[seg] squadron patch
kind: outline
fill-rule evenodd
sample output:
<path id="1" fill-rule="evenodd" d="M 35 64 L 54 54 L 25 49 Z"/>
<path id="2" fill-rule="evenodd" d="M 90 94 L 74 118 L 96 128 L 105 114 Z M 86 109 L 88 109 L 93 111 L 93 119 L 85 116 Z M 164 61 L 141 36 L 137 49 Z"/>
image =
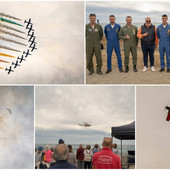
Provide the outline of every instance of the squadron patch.
<path id="1" fill-rule="evenodd" d="M 118 34 L 118 29 L 116 29 L 116 34 Z"/>
<path id="2" fill-rule="evenodd" d="M 161 29 L 158 30 L 161 31 Z"/>
<path id="3" fill-rule="evenodd" d="M 89 32 L 93 32 L 91 31 L 94 29 L 90 28 L 88 30 Z"/>
<path id="4" fill-rule="evenodd" d="M 98 32 L 98 29 L 96 28 L 95 27 L 94 32 Z"/>
<path id="5" fill-rule="evenodd" d="M 134 28 L 133 31 L 134 36 L 136 32 Z"/>
<path id="6" fill-rule="evenodd" d="M 110 29 L 111 28 L 107 28 L 108 32 Z"/>

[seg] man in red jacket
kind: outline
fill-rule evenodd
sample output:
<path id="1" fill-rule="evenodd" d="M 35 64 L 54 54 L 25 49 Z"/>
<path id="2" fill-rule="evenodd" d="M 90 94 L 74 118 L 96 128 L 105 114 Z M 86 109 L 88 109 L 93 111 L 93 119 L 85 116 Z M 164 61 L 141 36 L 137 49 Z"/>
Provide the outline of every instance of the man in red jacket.
<path id="1" fill-rule="evenodd" d="M 168 110 L 168 114 L 166 120 L 169 121 L 170 119 L 170 107 L 166 106 L 165 108 Z"/>
<path id="2" fill-rule="evenodd" d="M 80 144 L 78 150 L 77 148 L 76 156 L 78 163 L 78 169 L 84 169 L 84 150 L 83 145 Z"/>
<path id="3" fill-rule="evenodd" d="M 103 144 L 103 148 L 102 150 L 98 152 L 93 155 L 93 161 L 92 159 L 93 165 L 93 169 L 121 169 L 121 162 L 119 156 L 118 156 L 112 152 L 111 148 L 112 146 L 112 139 L 110 138 L 104 138 L 103 142 L 102 146 Z"/>

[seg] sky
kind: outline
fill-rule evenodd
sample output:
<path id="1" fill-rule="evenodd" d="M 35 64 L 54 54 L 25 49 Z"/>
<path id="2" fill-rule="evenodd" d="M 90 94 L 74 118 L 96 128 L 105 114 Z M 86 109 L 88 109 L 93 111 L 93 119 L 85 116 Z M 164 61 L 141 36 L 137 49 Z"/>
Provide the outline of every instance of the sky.
<path id="1" fill-rule="evenodd" d="M 84 2 L 58 2 L 52 1 L 48 2 L 28 1 L 23 2 L 21 1 L 16 2 L 4 1 L 0 1 L 0 12 L 22 19 L 22 21 L 11 20 L 24 25 L 24 20 L 31 18 L 33 24 L 33 28 L 35 32 L 36 39 L 37 45 L 38 50 L 33 51 L 31 56 L 21 63 L 21 66 L 17 67 L 14 72 L 13 72 L 8 75 L 6 71 L 0 69 L 0 83 L 3 84 L 71 84 L 80 84 L 84 83 L 84 15 Z M 28 36 L 18 33 L 27 39 L 27 40 L 22 40 L 18 38 L 12 37 L 10 38 L 23 43 L 26 41 L 27 46 L 26 47 L 9 42 L 7 43 L 1 40 L 0 41 L 0 45 L 7 45 L 13 48 L 19 49 L 20 51 L 27 50 L 28 46 Z M 22 55 L 22 52 L 14 52 L 7 50 L 0 49 L 0 52 L 6 53 L 17 57 Z M 13 26 L 27 33 L 27 29 L 17 26 Z M 4 64 L 0 63 L 5 68 L 10 66 L 12 64 Z M 0 59 L 6 60 L 8 58 L 0 56 Z M 16 59 L 9 58 L 8 61 L 16 61 Z M 0 33 L 0 36 L 9 37 L 9 36 Z M 11 24 L 7 24 L 5 25 L 12 26 Z M 17 33 L 12 31 L 10 32 Z"/>
<path id="2" fill-rule="evenodd" d="M 57 87 L 36 87 L 36 95 L 35 99 L 36 105 L 36 136 L 35 138 L 36 144 L 56 144 L 60 138 L 64 139 L 66 144 L 94 144 L 96 143 L 101 144 L 104 137 L 111 137 L 111 126 L 119 126 L 131 123 L 135 120 L 135 88 L 130 86 L 128 87 L 99 87 L 75 86 L 71 86 L 63 87 L 59 86 Z M 89 127 L 82 127 L 78 124 L 83 122 L 88 122 L 93 126 Z M 134 141 L 130 141 L 124 144 L 134 144 Z M 120 143 L 120 140 L 114 140 L 114 142 Z"/>
<path id="3" fill-rule="evenodd" d="M 0 112 L 1 112 L 6 108 L 10 108 L 12 111 L 11 119 L 7 119 L 12 123 L 13 123 L 13 126 L 8 125 L 8 122 L 5 122 L 5 124 L 0 123 L 1 130 L 4 130 L 4 135 L 1 131 L 0 136 L 0 144 L 1 148 L 0 157 L 0 168 L 3 169 L 20 169 L 20 168 L 24 169 L 28 168 L 29 169 L 33 169 L 34 167 L 34 112 L 34 88 L 31 86 L 22 86 L 24 87 L 18 86 L 0 86 L 0 100 L 1 98 L 0 107 Z M 8 129 L 8 133 L 6 134 L 11 134 L 6 136 L 5 133 L 7 126 L 8 128 L 11 127 L 12 129 Z M 15 131 L 15 135 L 10 133 L 10 130 L 14 130 Z M 30 161 L 25 161 L 28 160 Z"/>
<path id="4" fill-rule="evenodd" d="M 100 23 L 105 23 L 109 22 L 109 16 L 112 14 L 116 16 L 116 22 L 119 23 L 125 23 L 125 20 L 126 16 L 132 16 L 133 22 L 142 23 L 144 23 L 145 18 L 149 16 L 150 17 L 151 17 L 152 22 L 157 22 L 161 23 L 161 17 L 163 13 L 167 14 L 170 18 L 170 12 L 169 10 L 170 2 L 166 1 L 100 1 L 94 2 L 96 1 L 92 1 L 90 2 L 86 2 L 86 23 L 90 22 L 89 21 L 89 14 L 91 13 L 95 13 L 100 21 Z"/>
<path id="5" fill-rule="evenodd" d="M 137 153 L 136 157 L 137 161 L 136 167 L 140 169 L 170 169 L 170 146 L 169 148 L 170 140 L 170 122 L 166 121 L 167 114 L 167 110 L 165 111 L 164 109 L 166 105 L 170 106 L 170 97 L 168 94 L 169 90 L 170 92 L 170 87 L 156 87 L 154 86 L 150 87 L 144 86 L 146 87 L 137 87 L 137 106 L 136 121 L 137 129 L 136 147 Z"/>

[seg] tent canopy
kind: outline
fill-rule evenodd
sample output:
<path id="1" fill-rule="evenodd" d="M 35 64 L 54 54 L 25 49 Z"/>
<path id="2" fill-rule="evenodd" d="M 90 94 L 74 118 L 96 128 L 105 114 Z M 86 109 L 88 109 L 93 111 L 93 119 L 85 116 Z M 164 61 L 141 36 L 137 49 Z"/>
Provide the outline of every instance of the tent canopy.
<path id="1" fill-rule="evenodd" d="M 114 127 L 111 128 L 112 132 L 111 136 L 121 140 L 135 140 L 135 121 L 131 123 L 126 125 Z"/>

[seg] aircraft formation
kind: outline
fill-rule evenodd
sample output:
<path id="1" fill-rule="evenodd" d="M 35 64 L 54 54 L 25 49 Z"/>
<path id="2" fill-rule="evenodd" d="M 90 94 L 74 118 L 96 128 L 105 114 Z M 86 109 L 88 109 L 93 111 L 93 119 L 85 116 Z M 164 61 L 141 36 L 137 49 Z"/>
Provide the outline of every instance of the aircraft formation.
<path id="1" fill-rule="evenodd" d="M 20 56 L 17 57 L 9 54 L 10 53 L 0 53 L 0 57 L 5 57 L 15 58 L 15 61 L 9 62 L 10 61 L 1 60 L 1 58 L 0 59 L 0 63 L 2 62 L 5 63 L 11 63 L 11 65 L 5 68 L 4 68 L 0 65 L 0 70 L 4 69 L 7 73 L 8 74 L 9 74 L 14 71 L 17 67 L 21 66 L 21 63 L 25 61 L 26 61 L 27 57 L 31 55 L 31 53 L 35 50 L 37 50 L 37 44 L 36 40 L 35 31 L 33 28 L 33 24 L 30 17 L 28 20 L 25 20 L 23 25 L 17 22 L 12 21 L 11 19 L 21 21 L 21 19 L 15 17 L 2 13 L 0 13 L 0 36 L 0 40 L 12 43 L 19 45 L 26 46 L 27 48 L 26 50 L 22 51 L 13 48 L 9 46 L 5 46 L 0 44 L 0 49 L 4 49 L 10 51 L 20 52 Z M 27 40 L 27 43 L 22 43 L 13 39 L 7 38 L 1 35 L 5 35 L 4 34 L 12 37 L 16 37 L 25 41 Z M 25 27 L 26 32 L 21 31 L 20 29 L 17 29 L 8 25 L 8 24 L 17 26 L 18 27 Z M 27 38 L 22 37 L 24 36 L 18 35 L 19 34 L 25 34 L 26 34 Z M 16 33 L 9 32 L 12 31 L 10 30 L 17 32 L 17 35 Z"/>

